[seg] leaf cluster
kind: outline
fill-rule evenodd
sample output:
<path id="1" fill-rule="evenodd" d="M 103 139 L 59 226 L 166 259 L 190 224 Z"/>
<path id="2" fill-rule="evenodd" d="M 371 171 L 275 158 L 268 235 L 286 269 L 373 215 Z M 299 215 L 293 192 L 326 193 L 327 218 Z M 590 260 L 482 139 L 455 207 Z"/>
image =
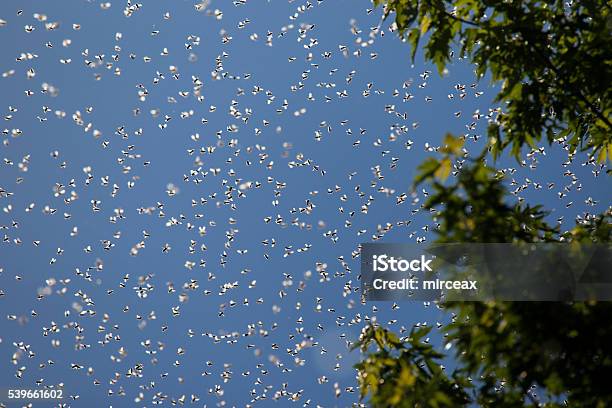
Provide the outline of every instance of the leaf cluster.
<path id="1" fill-rule="evenodd" d="M 466 391 L 472 386 L 470 381 L 457 372 L 449 376 L 445 373 L 439 361 L 443 356 L 428 343 L 426 337 L 430 333 L 431 327 L 413 328 L 408 337 L 402 341 L 393 333 L 383 328 L 372 325 L 365 328 L 354 348 L 359 348 L 364 352 L 374 348 L 367 358 L 358 364 L 360 390 L 362 398 L 370 394 L 370 403 L 377 407 L 437 407 L 462 406 L 471 401 Z"/>
<path id="2" fill-rule="evenodd" d="M 514 407 L 519 406 L 563 406 L 563 401 L 570 401 L 570 406 L 601 407 L 612 405 L 612 390 L 609 386 L 612 370 L 612 327 L 606 323 L 606 316 L 612 315 L 611 303 L 481 302 L 447 302 L 442 306 L 455 314 L 452 322 L 445 326 L 446 342 L 453 345 L 458 368 L 451 375 L 441 371 L 416 370 L 414 365 L 428 367 L 443 355 L 415 341 L 412 332 L 407 342 L 397 346 L 395 337 L 381 329 L 371 329 L 359 345 L 367 345 L 371 336 L 381 350 L 368 356 L 358 367 L 362 396 L 369 395 L 372 406 L 396 406 L 396 401 L 407 401 L 405 406 L 465 406 L 476 403 L 482 406 Z M 439 160 L 426 160 L 421 167 L 414 184 L 429 182 L 433 190 L 423 207 L 432 212 L 437 223 L 438 242 L 612 242 L 612 211 L 590 216 L 565 233 L 545 222 L 546 213 L 542 208 L 508 203 L 503 174 L 486 165 L 483 156 L 464 160 L 460 139 L 448 135 L 440 151 L 444 156 Z M 405 368 L 416 376 L 409 385 L 397 382 Z M 446 162 L 451 163 L 455 176 L 452 183 L 446 182 Z M 430 401 L 426 397 L 446 392 L 446 397 Z M 386 348 L 400 351 L 396 356 Z"/>
<path id="3" fill-rule="evenodd" d="M 425 58 L 435 64 L 441 74 L 450 62 L 453 49 L 459 49 L 461 56 L 473 63 L 478 77 L 489 75 L 493 82 L 502 84 L 496 99 L 502 106 L 502 113 L 488 125 L 488 133 L 491 150 L 496 158 L 509 145 L 513 155 L 518 158 L 524 145 L 533 146 L 544 137 L 549 142 L 562 139 L 572 153 L 578 149 L 587 150 L 601 162 L 612 156 L 612 89 L 609 85 L 612 77 L 612 7 L 607 0 L 586 0 L 569 2 L 562 0 L 547 1 L 531 0 L 519 1 L 497 0 L 374 0 L 375 5 L 384 4 L 385 17 L 395 13 L 394 22 L 399 35 L 411 45 L 413 60 L 419 48 L 419 43 L 424 42 Z"/>
<path id="4" fill-rule="evenodd" d="M 433 214 L 438 242 L 612 242 L 612 210 L 578 219 L 573 229 L 563 232 L 545 222 L 547 213 L 542 207 L 511 203 L 504 182 L 504 173 L 486 165 L 486 157 L 490 152 L 495 159 L 507 148 L 519 160 L 523 146 L 535 147 L 540 140 L 563 143 L 571 155 L 584 150 L 602 164 L 612 159 L 612 86 L 612 16 L 610 3 L 604 0 L 561 1 L 462 0 L 374 0 L 374 4 L 384 4 L 385 18 L 394 13 L 395 30 L 411 45 L 413 60 L 421 44 L 426 56 L 443 73 L 451 60 L 454 48 L 475 65 L 478 77 L 488 76 L 501 87 L 495 99 L 502 105 L 501 113 L 488 126 L 488 147 L 476 158 L 468 158 L 461 139 L 447 134 L 439 151 L 443 157 L 426 159 L 420 166 L 413 185 L 428 183 L 433 190 L 422 207 Z M 448 302 L 441 306 L 454 313 L 452 321 L 442 328 L 448 345 L 452 346 L 457 367 L 451 374 L 439 366 L 444 356 L 423 339 L 430 331 L 426 328 L 415 328 L 406 339 L 401 340 L 383 328 L 372 326 L 366 329 L 357 345 L 367 357 L 358 365 L 361 396 L 377 407 L 458 407 L 462 406 L 505 407 L 602 407 L 612 406 L 612 389 L 609 384 L 612 373 L 612 327 L 606 321 L 612 314 L 611 303 L 465 302 Z"/>

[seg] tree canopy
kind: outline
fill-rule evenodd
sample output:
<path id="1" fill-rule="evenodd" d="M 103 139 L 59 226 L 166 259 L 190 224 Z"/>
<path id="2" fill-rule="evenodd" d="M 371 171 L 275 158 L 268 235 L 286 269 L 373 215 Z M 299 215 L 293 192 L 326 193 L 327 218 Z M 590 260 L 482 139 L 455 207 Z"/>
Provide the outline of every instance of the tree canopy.
<path id="1" fill-rule="evenodd" d="M 372 326 L 365 330 L 356 346 L 361 348 L 367 357 L 357 366 L 362 396 L 369 396 L 371 404 L 378 407 L 447 407 L 468 406 L 475 403 L 484 407 L 565 406 L 564 401 L 570 402 L 569 406 L 598 407 L 609 406 L 612 401 L 609 379 L 612 374 L 612 329 L 606 322 L 606 316 L 612 315 L 612 303 L 502 302 L 446 302 L 438 306 L 452 313 L 452 321 L 443 328 L 445 344 L 452 345 L 458 366 L 451 374 L 440 368 L 440 361 L 445 355 L 422 341 L 432 327 L 417 327 L 402 341 L 382 327 Z M 423 166 L 420 179 L 432 181 L 435 190 L 423 207 L 433 210 L 439 242 L 609 242 L 612 235 L 612 217 L 610 211 L 588 217 L 569 231 L 561 232 L 558 226 L 552 227 L 544 220 L 546 213 L 541 207 L 507 203 L 507 193 L 501 173 L 485 165 L 480 157 L 462 166 L 454 183 L 443 183 L 432 166 Z"/>
<path id="2" fill-rule="evenodd" d="M 496 158 L 508 147 L 515 158 L 521 158 L 524 145 L 534 148 L 539 141 L 564 143 L 571 160 L 577 154 L 587 154 L 603 168 L 612 157 L 612 109 L 610 79 L 612 75 L 612 14 L 606 1 L 563 1 L 375 0 L 376 5 L 383 5 L 385 18 L 394 15 L 394 30 L 411 45 L 413 59 L 421 47 L 425 50 L 425 59 L 434 62 L 442 74 L 455 50 L 474 64 L 478 77 L 488 76 L 501 86 L 496 99 L 502 106 L 502 113 L 488 125 L 488 144 L 481 154 L 469 158 L 460 138 L 447 135 L 439 151 L 440 157 L 426 159 L 420 167 L 413 184 L 427 183 L 434 189 L 422 207 L 432 213 L 438 242 L 591 242 L 608 243 L 612 241 L 612 212 L 610 207 L 601 214 L 589 214 L 576 220 L 575 226 L 566 232 L 546 222 L 547 209 L 510 201 L 504 173 L 485 163 L 489 154 Z M 356 345 L 365 356 L 357 366 L 361 396 L 376 407 L 539 406 L 605 407 L 612 405 L 612 389 L 608 386 L 612 373 L 612 327 L 606 321 L 612 314 L 612 304 L 603 302 L 578 303 L 544 302 L 446 302 L 437 306 L 450 312 L 451 320 L 442 330 L 446 347 L 458 366 L 451 372 L 440 363 L 446 355 L 424 340 L 432 327 L 416 327 L 403 339 L 376 324 L 366 327 Z"/>
<path id="3" fill-rule="evenodd" d="M 493 81 L 502 84 L 496 99 L 504 105 L 504 112 L 489 127 L 488 132 L 491 149 L 496 156 L 507 146 L 511 146 L 512 154 L 518 157 L 521 147 L 526 144 L 532 146 L 544 136 L 550 142 L 556 139 L 565 139 L 573 151 L 587 149 L 602 162 L 612 154 L 612 90 L 609 84 L 612 77 L 612 16 L 610 3 L 604 0 L 564 1 L 446 0 L 375 0 L 375 4 L 384 6 L 385 17 L 395 15 L 394 23 L 398 32 L 412 47 L 412 59 L 416 56 L 420 41 L 424 42 L 425 58 L 434 63 L 442 73 L 456 48 L 464 58 L 474 64 L 478 78 L 489 74 Z"/>

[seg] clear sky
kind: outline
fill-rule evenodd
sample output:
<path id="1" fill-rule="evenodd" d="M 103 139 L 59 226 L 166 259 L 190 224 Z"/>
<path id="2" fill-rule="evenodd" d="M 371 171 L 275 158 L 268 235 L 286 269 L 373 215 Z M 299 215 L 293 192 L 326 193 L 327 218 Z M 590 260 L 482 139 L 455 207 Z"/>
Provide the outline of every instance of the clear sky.
<path id="1" fill-rule="evenodd" d="M 195 406 L 271 405 L 276 396 L 281 405 L 348 406 L 359 398 L 352 366 L 360 356 L 345 347 L 373 317 L 394 330 L 448 318 L 432 306 L 406 302 L 392 312 L 390 303 L 361 304 L 358 291 L 359 258 L 354 256 L 359 243 L 372 241 L 378 230 L 392 226 L 381 242 L 409 242 L 432 238 L 429 216 L 417 211 L 425 193 L 409 194 L 415 168 L 447 132 L 471 135 L 466 146 L 475 153 L 482 141 L 470 138 L 484 134 L 495 91 L 486 80 L 476 81 L 469 65 L 456 58 L 443 78 L 418 55 L 413 67 L 408 48 L 383 24 L 384 35 L 369 36 L 383 14 L 362 0 L 290 1 L 160 1 L 129 7 L 125 3 L 76 0 L 58 2 L 3 0 L 0 5 L 0 79 L 0 110 L 3 116 L 0 155 L 0 224 L 3 238 L 0 249 L 0 388 L 35 388 L 62 383 L 67 394 L 80 396 L 70 406 L 152 406 L 156 398 L 200 397 Z M 559 164 L 564 152 L 554 146 L 522 168 L 513 159 L 503 158 L 497 166 L 516 168 L 516 186 L 528 184 L 519 196 L 552 209 L 551 220 L 564 215 L 566 222 L 585 211 L 598 212 L 609 206 L 612 191 L 581 158 L 565 168 Z M 396 204 L 404 192 L 409 199 Z"/>

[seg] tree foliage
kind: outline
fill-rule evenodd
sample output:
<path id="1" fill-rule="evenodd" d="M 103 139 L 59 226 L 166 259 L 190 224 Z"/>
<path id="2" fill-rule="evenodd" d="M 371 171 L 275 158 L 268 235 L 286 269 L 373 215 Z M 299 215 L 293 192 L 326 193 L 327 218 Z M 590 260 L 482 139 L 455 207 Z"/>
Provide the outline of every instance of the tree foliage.
<path id="1" fill-rule="evenodd" d="M 524 144 L 532 146 L 544 136 L 550 142 L 558 138 L 566 140 L 572 150 L 589 148 L 601 163 L 612 154 L 612 91 L 609 85 L 612 74 L 612 7 L 607 0 L 555 1 L 473 0 L 374 0 L 375 4 L 385 4 L 385 17 L 394 13 L 397 32 L 412 45 L 412 57 L 416 55 L 420 42 L 424 41 L 425 58 L 433 62 L 441 73 L 450 61 L 453 48 L 458 48 L 462 56 L 473 62 L 479 77 L 489 74 L 492 80 L 502 84 L 496 100 L 502 103 L 504 111 L 488 128 L 490 146 L 494 155 L 498 155 L 506 146 L 511 146 L 512 154 L 518 157 Z"/>
<path id="2" fill-rule="evenodd" d="M 428 406 L 460 406 L 470 401 L 467 391 L 471 386 L 470 382 L 457 371 L 448 377 L 438 362 L 444 356 L 430 345 L 421 341 L 430 333 L 430 327 L 413 328 L 408 338 L 402 341 L 393 333 L 378 327 L 370 326 L 365 330 L 355 348 L 361 347 L 363 353 L 367 351 L 371 343 L 378 345 L 378 350 L 356 366 L 360 372 L 361 397 L 371 393 L 371 404 L 378 406 L 413 406 L 426 401 Z"/>
<path id="3" fill-rule="evenodd" d="M 447 135 L 438 151 L 442 157 L 426 159 L 420 167 L 413 184 L 428 183 L 432 190 L 423 208 L 432 212 L 438 242 L 589 242 L 610 243 L 612 239 L 612 209 L 578 219 L 568 232 L 547 223 L 545 208 L 510 202 L 503 173 L 486 164 L 488 154 L 497 157 L 506 147 L 519 159 L 523 145 L 534 147 L 537 142 L 562 140 L 572 156 L 585 149 L 602 164 L 612 158 L 612 109 L 610 79 L 612 75 L 612 16 L 608 2 L 587 0 L 578 2 L 551 1 L 401 0 L 375 0 L 375 4 L 384 4 L 386 17 L 394 13 L 397 32 L 411 44 L 413 58 L 424 41 L 425 58 L 433 62 L 443 72 L 455 48 L 459 47 L 462 56 L 474 63 L 479 77 L 487 74 L 502 85 L 496 100 L 502 103 L 502 114 L 488 125 L 488 147 L 477 157 L 468 157 L 461 138 Z M 442 368 L 441 361 L 446 357 L 426 340 L 430 327 L 415 327 L 403 340 L 378 325 L 367 326 L 356 345 L 366 357 L 357 365 L 361 396 L 375 407 L 457 407 L 464 406 L 503 407 L 540 406 L 612 407 L 612 389 L 609 385 L 612 374 L 612 327 L 606 322 L 612 314 L 611 303 L 495 302 L 447 302 L 438 306 L 452 313 L 452 322 L 441 328 L 457 367 L 451 371 Z"/>
<path id="4" fill-rule="evenodd" d="M 396 338 L 381 327 L 368 327 L 357 344 L 368 356 L 357 366 L 362 396 L 370 396 L 370 403 L 377 407 L 448 407 L 469 406 L 475 403 L 483 407 L 562 406 L 568 400 L 569 406 L 590 407 L 606 407 L 612 405 L 612 389 L 608 386 L 612 373 L 612 327 L 605 322 L 612 313 L 612 303 L 497 302 L 447 302 L 440 306 L 453 313 L 453 320 L 443 328 L 446 344 L 452 345 L 458 368 L 451 373 L 432 369 L 444 355 L 420 341 L 430 328 L 421 328 L 411 333 L 405 341 L 386 340 Z M 417 180 L 431 181 L 434 191 L 423 206 L 434 213 L 439 242 L 612 242 L 612 212 L 587 217 L 566 233 L 546 223 L 543 208 L 508 203 L 503 174 L 486 165 L 481 157 L 465 161 L 457 173 L 453 183 L 445 183 L 437 172 L 447 158 L 457 164 L 456 152 L 448 150 L 440 161 L 426 161 Z M 410 383 L 404 383 L 400 378 L 413 378 Z M 373 346 L 376 350 L 368 355 Z"/>

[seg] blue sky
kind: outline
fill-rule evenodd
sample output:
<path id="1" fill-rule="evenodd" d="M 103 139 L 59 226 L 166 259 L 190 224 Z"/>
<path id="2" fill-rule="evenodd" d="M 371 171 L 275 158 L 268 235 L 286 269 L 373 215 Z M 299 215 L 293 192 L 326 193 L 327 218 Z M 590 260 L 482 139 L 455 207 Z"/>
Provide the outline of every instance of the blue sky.
<path id="1" fill-rule="evenodd" d="M 127 17 L 122 2 L 76 1 L 3 1 L 0 7 L 0 72 L 15 72 L 0 78 L 0 107 L 8 134 L 2 136 L 0 186 L 12 195 L 0 198 L 0 224 L 7 239 L 0 245 L 0 365 L 0 388 L 38 388 L 34 381 L 44 379 L 43 385 L 63 384 L 68 395 L 78 395 L 71 406 L 151 406 L 157 391 L 171 399 L 198 394 L 198 406 L 246 406 L 257 395 L 254 405 L 269 406 L 278 392 L 280 405 L 299 404 L 346 407 L 358 399 L 353 365 L 360 355 L 348 352 L 344 340 L 354 340 L 367 321 L 374 318 L 393 329 L 443 320 L 447 317 L 433 306 L 405 302 L 396 312 L 386 303 L 361 305 L 357 293 L 342 294 L 345 286 L 358 287 L 359 258 L 351 258 L 359 243 L 371 241 L 379 226 L 395 225 L 381 242 L 414 242 L 418 237 L 435 238 L 422 229 L 431 222 L 426 214 L 412 212 L 423 200 L 422 192 L 398 206 L 395 197 L 409 192 L 416 166 L 428 155 L 426 144 L 436 147 L 446 132 L 483 135 L 487 119 L 481 119 L 468 131 L 474 112 L 488 113 L 495 91 L 486 80 L 476 82 L 469 64 L 456 58 L 443 78 L 418 55 L 413 66 L 407 46 L 387 30 L 367 47 L 361 46 L 382 16 L 368 1 L 328 0 L 323 2 L 251 1 L 239 6 L 216 0 L 199 12 L 191 1 L 146 3 Z M 521 197 L 552 209 L 551 219 L 605 210 L 612 190 L 579 159 L 567 168 L 558 165 L 565 152 L 552 146 L 536 168 L 519 168 L 513 177 L 521 184 L 527 179 L 543 184 L 543 189 L 528 188 Z M 22 341 L 36 355 L 10 361 Z M 572 182 L 567 169 L 578 177 L 565 198 L 556 194 Z M 146 298 L 139 298 L 135 287 L 151 284 Z M 502 158 L 499 167 L 519 167 L 514 159 Z M 218 59 L 222 60 L 221 80 L 212 80 Z M 200 102 L 194 93 L 197 77 L 202 82 Z M 53 278 L 49 296 L 36 299 Z M 405 126 L 408 132 L 389 137 L 397 126 Z M 142 241 L 146 244 L 134 257 L 129 251 Z M 65 193 L 54 196 L 55 183 L 63 184 Z M 142 367 L 141 376 L 125 376 L 136 367 Z M 57 29 L 44 29 L 49 22 L 59 22 Z M 60 331 L 43 335 L 54 323 Z M 590 196 L 598 202 L 593 207 L 584 203 Z M 65 203 L 72 190 L 79 198 Z M 303 340 L 308 347 L 292 353 Z M 236 332 L 234 342 L 222 336 Z M 224 283 L 233 287 L 220 295 Z M 57 210 L 46 216 L 44 206 Z M 79 111 L 82 125 L 72 118 Z M 477 152 L 478 142 L 466 145 Z M 335 397 L 334 382 L 342 392 Z M 265 43 L 269 31 L 273 46 Z M 14 375 L 23 366 L 21 380 Z"/>

